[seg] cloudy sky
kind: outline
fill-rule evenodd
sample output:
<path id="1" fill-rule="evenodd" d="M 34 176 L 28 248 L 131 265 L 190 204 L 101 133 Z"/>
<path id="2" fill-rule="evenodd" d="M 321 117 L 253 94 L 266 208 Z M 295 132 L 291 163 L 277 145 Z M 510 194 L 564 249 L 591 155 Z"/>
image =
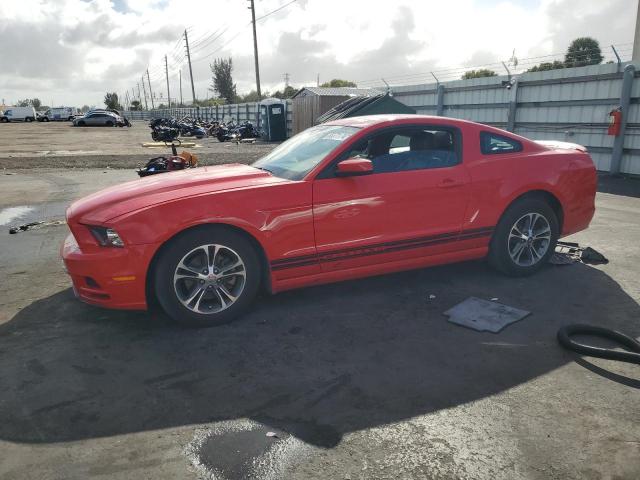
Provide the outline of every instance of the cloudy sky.
<path id="1" fill-rule="evenodd" d="M 522 69 L 530 63 L 556 58 L 576 36 L 594 36 L 610 59 L 610 44 L 616 45 L 623 58 L 630 59 L 637 0 L 296 0 L 255 0 L 263 91 L 282 88 L 286 72 L 293 86 L 315 85 L 318 73 L 322 82 L 337 77 L 352 80 L 365 87 L 383 79 L 395 84 L 429 82 L 431 70 L 442 80 L 460 77 L 460 68 L 490 64 L 511 58 L 514 51 Z M 180 70 L 185 101 L 191 98 L 182 34 L 187 28 L 191 47 L 196 97 L 207 98 L 211 77 L 209 64 L 214 58 L 231 56 L 234 61 L 234 77 L 240 94 L 255 88 L 252 41 L 248 0 L 0 0 L 0 99 L 9 104 L 21 98 L 39 97 L 45 105 L 100 105 L 106 91 L 136 93 L 142 75 L 148 68 L 153 92 L 166 100 L 164 56 L 168 56 L 171 97 L 178 96 Z"/>

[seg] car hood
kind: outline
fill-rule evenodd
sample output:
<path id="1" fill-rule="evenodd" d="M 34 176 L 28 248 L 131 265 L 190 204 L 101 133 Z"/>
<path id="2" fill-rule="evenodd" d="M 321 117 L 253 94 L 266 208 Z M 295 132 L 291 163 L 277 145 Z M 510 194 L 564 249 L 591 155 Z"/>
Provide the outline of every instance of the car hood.
<path id="1" fill-rule="evenodd" d="M 266 172 L 247 165 L 237 164 L 201 167 L 153 175 L 105 189 L 76 201 L 67 209 L 67 221 L 71 223 L 94 224 L 103 224 L 119 216 L 155 205 L 172 201 L 182 198 L 222 191 L 276 183 L 287 182 L 287 180 L 276 177 Z"/>

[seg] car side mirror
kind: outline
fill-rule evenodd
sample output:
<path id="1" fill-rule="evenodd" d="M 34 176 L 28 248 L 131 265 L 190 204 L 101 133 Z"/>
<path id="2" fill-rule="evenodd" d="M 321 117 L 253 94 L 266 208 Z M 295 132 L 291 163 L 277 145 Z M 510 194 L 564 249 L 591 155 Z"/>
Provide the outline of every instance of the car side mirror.
<path id="1" fill-rule="evenodd" d="M 335 174 L 338 177 L 360 176 L 373 173 L 373 165 L 370 159 L 362 158 L 357 158 L 353 157 L 339 162 L 336 167 Z"/>

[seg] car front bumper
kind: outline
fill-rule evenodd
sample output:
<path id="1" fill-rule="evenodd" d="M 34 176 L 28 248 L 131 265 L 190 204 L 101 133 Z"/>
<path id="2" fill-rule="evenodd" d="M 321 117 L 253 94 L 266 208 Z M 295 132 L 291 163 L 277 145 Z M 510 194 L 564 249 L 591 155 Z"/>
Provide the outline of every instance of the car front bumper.
<path id="1" fill-rule="evenodd" d="M 101 248 L 94 252 L 83 252 L 74 238 L 73 234 L 69 234 L 61 248 L 61 255 L 67 272 L 71 277 L 74 292 L 79 299 L 87 303 L 108 308 L 122 309 L 143 310 L 147 308 L 145 285 L 148 266 L 155 251 L 155 245 L 142 245 L 128 246 L 124 248 Z"/>

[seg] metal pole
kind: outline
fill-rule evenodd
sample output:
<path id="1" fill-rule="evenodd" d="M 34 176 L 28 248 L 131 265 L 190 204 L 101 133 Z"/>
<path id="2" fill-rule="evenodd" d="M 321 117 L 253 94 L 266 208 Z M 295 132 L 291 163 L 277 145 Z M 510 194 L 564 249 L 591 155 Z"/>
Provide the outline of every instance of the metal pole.
<path id="1" fill-rule="evenodd" d="M 180 98 L 180 105 L 182 108 L 183 104 L 182 85 L 182 79 L 181 70 L 180 68 L 179 76 L 179 80 Z"/>
<path id="2" fill-rule="evenodd" d="M 193 102 L 194 106 L 196 102 L 196 98 L 195 91 L 193 77 L 191 62 L 189 45 L 188 42 L 188 38 L 187 31 L 185 28 L 184 34 L 186 47 L 186 51 L 188 60 L 189 69 L 191 84 Z"/>
<path id="3" fill-rule="evenodd" d="M 518 79 L 516 78 L 511 81 L 511 98 L 508 105 L 507 130 L 511 132 L 515 131 L 516 124 L 517 102 L 518 83 Z"/>
<path id="4" fill-rule="evenodd" d="M 437 99 L 436 112 L 437 116 L 443 116 L 444 106 L 444 97 L 445 89 L 444 85 L 443 85 L 438 82 L 437 85 Z"/>
<path id="5" fill-rule="evenodd" d="M 151 86 L 149 72 L 147 68 L 146 74 L 147 72 L 147 77 L 149 89 L 149 95 L 151 100 L 152 108 L 153 109 L 155 109 L 154 100 Z"/>
<path id="6" fill-rule="evenodd" d="M 165 55 L 165 70 L 166 76 L 167 90 L 167 94 L 168 108 L 171 108 L 170 92 L 169 85 L 168 68 L 167 55 Z"/>
<path id="7" fill-rule="evenodd" d="M 638 7 L 636 16 L 635 31 L 632 58 L 632 62 L 636 63 L 640 63 L 640 2 L 638 2 Z"/>
<path id="8" fill-rule="evenodd" d="M 616 176 L 620 174 L 621 165 L 624 148 L 625 133 L 630 109 L 630 100 L 632 87 L 635 73 L 635 69 L 634 65 L 630 64 L 625 67 L 623 77 L 623 81 L 620 100 L 620 106 L 622 114 L 622 118 L 619 135 L 615 137 L 614 142 L 611 161 L 611 165 L 609 171 L 610 175 Z"/>
<path id="9" fill-rule="evenodd" d="M 148 107 L 146 90 L 144 82 L 144 76 L 142 76 L 142 84 L 144 96 L 145 110 L 148 110 Z M 140 87 L 140 84 L 138 84 L 138 91 Z"/>
<path id="10" fill-rule="evenodd" d="M 254 0 L 250 0 L 250 7 L 252 15 L 253 36 L 254 42 L 254 53 L 255 67 L 256 81 L 256 85 L 258 100 L 261 101 L 261 91 L 259 70 L 258 49 L 256 26 Z"/>
<path id="11" fill-rule="evenodd" d="M 614 45 L 611 45 L 611 47 L 615 56 L 616 56 L 617 62 L 617 72 L 620 72 L 621 66 L 621 59 Z"/>

